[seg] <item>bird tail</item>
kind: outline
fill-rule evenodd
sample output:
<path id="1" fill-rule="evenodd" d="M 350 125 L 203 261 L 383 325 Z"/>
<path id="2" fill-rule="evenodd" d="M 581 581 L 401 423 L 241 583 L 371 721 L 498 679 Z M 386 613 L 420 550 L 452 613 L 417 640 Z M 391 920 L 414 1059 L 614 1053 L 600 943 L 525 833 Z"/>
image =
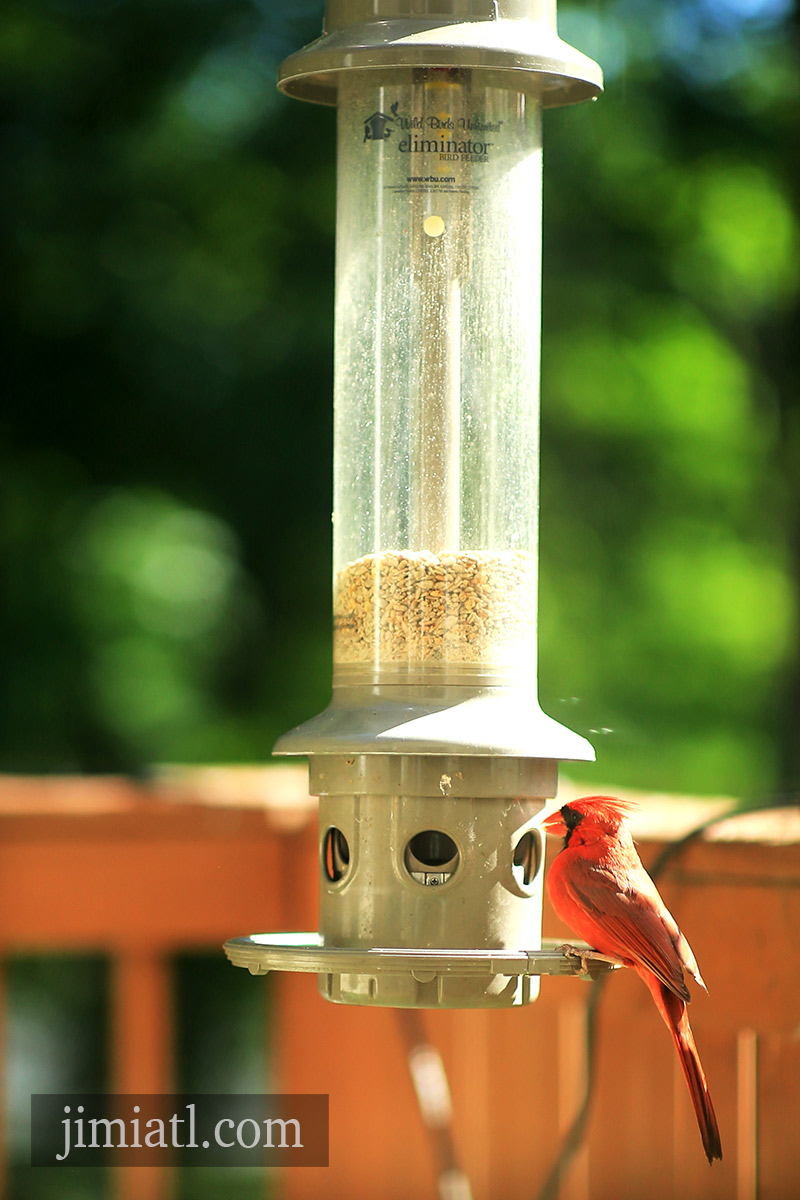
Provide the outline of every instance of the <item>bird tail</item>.
<path id="1" fill-rule="evenodd" d="M 654 980 L 659 993 L 651 986 L 658 1007 L 673 1037 L 694 1109 L 705 1152 L 709 1163 L 722 1157 L 721 1138 L 707 1083 L 689 1022 L 686 1003 L 658 981 Z"/>
<path id="2" fill-rule="evenodd" d="M 708 1162 L 722 1158 L 721 1141 L 716 1117 L 705 1077 L 685 1010 L 684 1005 L 683 1023 L 685 1027 L 677 1029 L 673 1034 L 682 1068 L 686 1079 Z"/>

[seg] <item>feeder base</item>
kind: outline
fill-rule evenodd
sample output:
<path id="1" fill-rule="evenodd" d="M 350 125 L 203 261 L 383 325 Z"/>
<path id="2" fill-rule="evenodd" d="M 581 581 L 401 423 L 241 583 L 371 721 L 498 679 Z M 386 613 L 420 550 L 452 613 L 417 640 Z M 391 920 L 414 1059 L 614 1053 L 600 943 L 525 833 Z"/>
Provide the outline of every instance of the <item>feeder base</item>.
<path id="1" fill-rule="evenodd" d="M 533 951 L 444 949 L 356 948 L 324 945 L 317 933 L 266 933 L 231 939 L 224 944 L 225 953 L 233 965 L 248 969 L 252 975 L 262 975 L 274 970 L 317 973 L 321 994 L 333 1002 L 398 1007 L 437 1008 L 509 1007 L 532 1002 L 538 993 L 538 978 L 543 975 L 568 975 L 594 979 L 616 968 L 615 964 L 588 956 L 580 957 L 581 944 L 564 947 L 554 941 L 546 941 L 541 948 Z M 482 980 L 486 989 L 478 999 L 474 985 Z"/>

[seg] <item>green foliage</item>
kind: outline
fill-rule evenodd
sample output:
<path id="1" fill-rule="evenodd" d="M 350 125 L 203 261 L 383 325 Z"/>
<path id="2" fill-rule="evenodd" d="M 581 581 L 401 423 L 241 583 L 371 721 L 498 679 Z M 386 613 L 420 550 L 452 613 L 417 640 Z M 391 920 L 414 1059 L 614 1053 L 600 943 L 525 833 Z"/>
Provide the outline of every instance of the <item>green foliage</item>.
<path id="1" fill-rule="evenodd" d="M 3 322 L 7 389 L 0 440 L 2 623 L 0 766 L 4 770 L 138 769 L 154 761 L 265 760 L 277 734 L 325 705 L 330 681 L 330 522 L 334 117 L 326 110 L 286 101 L 273 88 L 279 59 L 318 33 L 322 3 L 197 0 L 27 0 L 7 5 L 0 19 L 6 194 L 0 213 L 6 257 Z M 541 626 L 542 692 L 545 709 L 596 741 L 599 763 L 587 778 L 648 787 L 746 794 L 799 785 L 797 719 L 798 331 L 797 22 L 781 0 L 604 0 L 601 6 L 560 5 L 561 34 L 604 65 L 608 88 L 598 103 L 550 113 L 546 117 Z"/>
<path id="2" fill-rule="evenodd" d="M 1 764 L 6 770 L 135 769 L 157 760 L 264 759 L 279 732 L 325 702 L 329 683 L 330 388 L 334 155 L 332 116 L 280 100 L 274 88 L 276 62 L 316 31 L 317 6 L 174 2 L 97 5 L 34 1 L 5 10 L 0 22 L 0 55 L 5 63 L 7 209 L 2 216 L 13 286 L 5 291 L 5 360 L 13 382 L 0 436 L 4 610 Z"/>
<path id="3" fill-rule="evenodd" d="M 796 694 L 786 682 L 797 675 L 796 473 L 791 460 L 796 411 L 797 340 L 785 334 L 798 321 L 797 178 L 785 138 L 796 107 L 797 81 L 786 77 L 786 62 L 797 62 L 797 27 L 780 6 L 699 2 L 678 6 L 609 4 L 602 12 L 563 10 L 562 33 L 607 64 L 607 94 L 594 106 L 553 115 L 547 127 L 543 373 L 542 637 L 543 697 L 551 712 L 594 736 L 599 767 L 572 769 L 584 777 L 692 792 L 723 790 L 745 797 L 798 786 Z"/>

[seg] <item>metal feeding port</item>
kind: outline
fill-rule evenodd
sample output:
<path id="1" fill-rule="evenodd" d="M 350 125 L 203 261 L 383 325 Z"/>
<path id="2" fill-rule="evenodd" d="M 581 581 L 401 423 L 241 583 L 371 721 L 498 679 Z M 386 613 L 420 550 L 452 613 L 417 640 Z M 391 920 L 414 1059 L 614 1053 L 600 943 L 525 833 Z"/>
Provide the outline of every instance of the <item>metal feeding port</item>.
<path id="1" fill-rule="evenodd" d="M 334 695 L 326 711 L 279 739 L 275 753 L 309 756 L 310 791 L 319 797 L 320 932 L 313 934 L 260 934 L 226 943 L 230 960 L 257 973 L 275 969 L 317 971 L 323 996 L 345 1003 L 441 1007 L 510 1006 L 534 1000 L 540 973 L 574 973 L 580 963 L 541 943 L 544 806 L 556 794 L 558 761 L 594 759 L 590 743 L 542 714 L 537 698 L 538 404 L 541 266 L 541 117 L 543 108 L 596 97 L 603 87 L 599 66 L 558 39 L 551 0 L 328 0 L 324 34 L 282 64 L 278 85 L 288 94 L 338 107 L 338 149 L 334 459 Z"/>
<path id="2" fill-rule="evenodd" d="M 404 852 L 404 865 L 412 879 L 427 886 L 437 886 L 446 883 L 453 875 L 459 863 L 459 853 L 457 845 L 449 835 L 439 830 L 422 830 L 409 839 Z"/>

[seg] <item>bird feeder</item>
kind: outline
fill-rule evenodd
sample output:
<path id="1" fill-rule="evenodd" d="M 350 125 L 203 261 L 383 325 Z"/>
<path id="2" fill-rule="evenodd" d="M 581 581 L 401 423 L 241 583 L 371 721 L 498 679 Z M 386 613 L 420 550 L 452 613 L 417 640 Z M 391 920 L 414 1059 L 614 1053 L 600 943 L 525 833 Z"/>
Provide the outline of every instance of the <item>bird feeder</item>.
<path id="1" fill-rule="evenodd" d="M 600 67 L 557 37 L 553 0 L 328 0 L 324 34 L 281 64 L 278 86 L 290 96 L 338 106 L 338 172 L 335 344 L 333 698 L 327 710 L 278 740 L 276 754 L 309 756 L 310 791 L 319 797 L 320 931 L 256 935 L 227 942 L 228 957 L 257 974 L 273 969 L 315 971 L 326 998 L 356 1004 L 432 1007 L 512 1006 L 534 1000 L 541 973 L 574 973 L 576 961 L 541 942 L 543 851 L 540 811 L 556 793 L 558 761 L 594 759 L 590 743 L 543 714 L 536 699 L 537 618 L 542 109 L 593 98 L 603 89 Z"/>

